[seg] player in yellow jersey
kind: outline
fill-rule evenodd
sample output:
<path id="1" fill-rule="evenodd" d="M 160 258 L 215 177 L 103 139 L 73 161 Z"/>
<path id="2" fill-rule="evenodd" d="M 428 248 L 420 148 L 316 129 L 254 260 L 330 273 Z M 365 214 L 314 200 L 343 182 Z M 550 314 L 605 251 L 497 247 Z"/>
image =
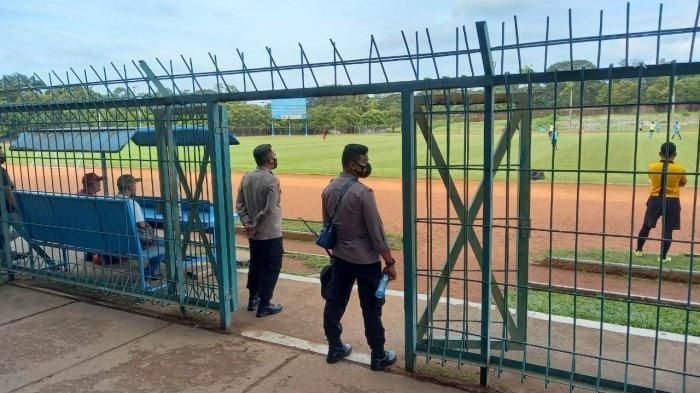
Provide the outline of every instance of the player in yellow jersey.
<path id="1" fill-rule="evenodd" d="M 662 252 L 659 259 L 660 262 L 670 262 L 671 258 L 667 255 L 671 245 L 673 230 L 680 230 L 680 215 L 681 211 L 680 198 L 680 187 L 684 187 L 687 182 L 684 166 L 674 162 L 677 153 L 675 143 L 667 142 L 661 145 L 659 154 L 661 159 L 657 162 L 650 163 L 648 169 L 651 186 L 650 196 L 648 200 L 643 225 L 639 232 L 635 254 L 639 257 L 643 256 L 643 247 L 649 235 L 651 228 L 655 227 L 659 218 L 663 216 L 662 227 Z"/>

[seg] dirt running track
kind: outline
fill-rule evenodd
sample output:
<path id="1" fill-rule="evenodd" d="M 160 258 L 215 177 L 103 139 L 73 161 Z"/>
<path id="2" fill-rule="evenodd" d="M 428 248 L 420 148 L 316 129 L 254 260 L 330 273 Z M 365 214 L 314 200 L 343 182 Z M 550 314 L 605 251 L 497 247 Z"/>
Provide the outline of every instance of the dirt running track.
<path id="1" fill-rule="evenodd" d="M 532 189 L 531 214 L 533 231 L 530 241 L 530 254 L 532 259 L 551 249 L 574 249 L 577 240 L 579 249 L 601 249 L 605 238 L 605 249 L 628 250 L 630 245 L 630 234 L 636 234 L 644 214 L 644 203 L 648 196 L 646 187 L 609 186 L 605 192 L 603 185 L 581 185 L 578 191 L 575 184 L 560 184 L 534 183 Z M 289 218 L 303 217 L 320 220 L 320 192 L 331 178 L 322 176 L 282 176 L 283 198 L 283 215 Z M 402 188 L 400 179 L 369 178 L 365 182 L 374 190 L 385 227 L 389 231 L 402 232 Z M 442 268 L 449 244 L 457 237 L 457 228 L 451 229 L 448 243 L 446 224 L 433 224 L 431 240 L 428 244 L 428 226 L 424 224 L 418 227 L 419 268 L 432 267 L 434 275 Z M 508 198 L 509 228 L 497 228 L 493 236 L 494 270 L 504 269 L 507 249 L 510 270 L 514 268 L 517 233 L 517 193 L 516 185 L 511 185 Z M 603 284 L 601 274 L 579 273 L 553 269 L 551 280 L 552 284 L 567 285 L 598 290 L 603 287 L 609 291 L 627 293 L 628 280 L 621 277 L 607 276 Z M 692 223 L 696 223 L 696 232 L 700 230 L 700 206 L 693 207 L 694 188 L 684 189 L 682 230 L 675 233 L 671 253 L 676 254 L 690 251 Z M 427 194 L 425 181 L 419 182 L 417 193 L 417 216 L 425 219 L 429 198 L 432 218 L 448 218 L 447 192 L 441 182 L 437 180 L 432 182 L 431 192 Z M 494 186 L 494 218 L 506 218 L 506 185 L 502 181 Z M 688 296 L 688 285 L 663 281 L 661 288 L 661 297 L 686 300 Z M 631 289 L 632 293 L 658 297 L 658 282 L 650 280 L 632 280 Z M 532 264 L 529 270 L 529 281 L 549 283 L 550 269 Z M 463 199 L 470 199 L 479 184 L 470 182 L 465 198 L 464 183 L 456 183 Z M 651 252 L 658 252 L 659 242 L 649 241 L 645 248 Z M 473 283 L 469 298 L 478 297 L 478 283 Z M 467 265 L 469 269 L 478 269 L 472 254 Z M 480 272 L 474 271 L 469 274 L 468 279 L 479 280 Z M 700 300 L 700 294 L 695 289 L 690 298 L 694 301 Z M 449 209 L 450 217 L 454 220 L 456 216 L 454 209 Z M 497 225 L 503 227 L 506 220 L 497 220 Z M 696 233 L 695 249 L 698 254 L 698 237 Z M 464 268 L 463 263 L 458 262 L 457 269 Z M 497 279 L 502 280 L 503 274 L 496 273 Z M 574 232 L 587 234 L 575 237 Z M 558 233 L 551 233 L 551 242 L 549 227 Z M 652 236 L 658 236 L 658 230 L 652 232 Z M 481 233 L 480 228 L 475 228 L 477 235 Z M 635 207 L 631 207 L 634 193 Z M 602 215 L 605 208 L 605 221 Z M 632 216 L 635 223 L 632 229 Z M 602 236 L 604 228 L 606 236 Z"/>
<path id="2" fill-rule="evenodd" d="M 647 191 L 647 187 L 608 186 L 606 191 L 602 185 L 551 184 L 546 181 L 533 183 L 532 192 L 530 258 L 534 259 L 550 248 L 555 249 L 599 249 L 605 244 L 606 249 L 629 250 L 631 235 L 635 234 L 643 217 Z M 582 288 L 628 293 L 628 288 L 634 294 L 683 300 L 688 300 L 688 284 L 633 279 L 630 284 L 626 278 L 581 272 L 577 273 L 531 265 L 529 271 L 529 281 L 566 285 L 575 285 Z M 504 182 L 496 182 L 494 192 L 494 216 L 498 225 L 493 234 L 494 268 L 497 281 L 504 281 L 503 267 L 514 268 L 517 227 L 517 189 L 513 183 L 508 191 Z M 281 175 L 283 215 L 287 218 L 301 217 L 320 221 L 320 193 L 332 176 Z M 46 167 L 14 164 L 8 168 L 19 189 L 74 192 L 79 189 L 80 177 L 90 169 Z M 454 225 L 449 229 L 445 224 L 418 224 L 418 264 L 423 273 L 439 274 L 449 247 L 456 237 L 460 226 Z M 400 179 L 370 178 L 363 181 L 374 190 L 385 227 L 389 231 L 402 232 L 402 188 Z M 456 218 L 455 212 L 447 200 L 447 194 L 441 180 L 433 180 L 429 187 L 424 180 L 419 182 L 417 193 L 417 212 L 419 219 L 427 216 L 429 206 L 432 219 Z M 700 203 L 693 201 L 696 189 L 688 187 L 682 194 L 682 230 L 675 232 L 671 255 L 689 251 L 695 222 L 695 232 L 700 231 Z M 132 170 L 134 175 L 143 179 L 141 192 L 145 195 L 156 195 L 160 194 L 157 171 L 147 169 L 142 171 Z M 480 280 L 480 274 L 473 253 L 460 254 L 456 268 L 463 271 L 466 264 L 468 271 L 467 280 Z M 459 181 L 456 185 L 463 200 L 470 200 L 479 184 L 470 182 L 467 187 Z M 461 293 L 465 275 L 456 271 L 451 282 L 452 290 Z M 469 300 L 478 300 L 480 290 L 479 282 L 468 282 Z M 109 170 L 112 194 L 116 179 L 121 173 L 121 167 Z M 651 252 L 658 252 L 659 242 L 649 241 L 646 248 Z M 696 286 L 692 286 L 691 301 L 700 301 Z M 425 291 L 429 278 L 423 277 L 419 282 L 419 289 Z M 241 176 L 240 172 L 233 175 L 234 192 Z M 481 232 L 477 221 L 474 229 L 481 239 Z M 695 234 L 695 253 L 699 252 L 697 240 L 700 236 Z M 205 187 L 210 189 L 211 179 L 207 177 Z M 204 198 L 211 199 L 211 192 L 207 191 Z M 515 275 L 508 274 L 512 284 Z M 193 172 L 190 177 L 193 184 L 195 176 Z M 656 229 L 651 236 L 659 236 Z"/>

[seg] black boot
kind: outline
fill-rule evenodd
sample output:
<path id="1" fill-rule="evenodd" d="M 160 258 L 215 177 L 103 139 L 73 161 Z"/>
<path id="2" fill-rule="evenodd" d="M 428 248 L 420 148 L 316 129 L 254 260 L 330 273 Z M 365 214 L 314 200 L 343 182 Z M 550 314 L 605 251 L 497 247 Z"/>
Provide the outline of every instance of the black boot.
<path id="1" fill-rule="evenodd" d="M 326 359 L 328 364 L 334 364 L 350 355 L 352 352 L 352 348 L 351 344 L 347 343 L 343 344 L 329 345 L 329 349 L 328 354 Z"/>
<path id="2" fill-rule="evenodd" d="M 256 317 L 267 317 L 265 316 L 276 314 L 282 311 L 283 307 L 281 304 L 269 304 L 268 306 L 262 307 L 259 306 L 256 315 Z"/>
<path id="3" fill-rule="evenodd" d="M 247 311 L 255 311 L 258 307 L 260 300 L 259 296 L 255 295 L 250 297 L 249 300 L 247 308 Z"/>
<path id="4" fill-rule="evenodd" d="M 396 353 L 393 351 L 384 351 L 383 356 L 378 356 L 376 358 L 373 354 L 371 361 L 371 371 L 380 371 L 393 364 L 396 363 L 397 359 Z"/>

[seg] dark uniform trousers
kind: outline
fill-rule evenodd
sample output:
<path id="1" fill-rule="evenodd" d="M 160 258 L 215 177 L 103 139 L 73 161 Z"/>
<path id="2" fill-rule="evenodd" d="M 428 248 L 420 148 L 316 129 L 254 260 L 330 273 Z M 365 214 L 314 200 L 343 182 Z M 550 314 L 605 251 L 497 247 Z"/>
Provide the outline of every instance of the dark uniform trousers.
<path id="1" fill-rule="evenodd" d="M 250 260 L 247 286 L 252 296 L 258 295 L 260 299 L 259 307 L 263 308 L 269 305 L 281 270 L 283 251 L 283 244 L 282 237 L 264 240 L 257 240 L 249 239 L 250 251 Z"/>
<path id="2" fill-rule="evenodd" d="M 328 284 L 326 305 L 324 311 L 324 330 L 330 346 L 339 346 L 341 342 L 342 324 L 340 322 L 348 304 L 354 283 L 357 282 L 360 301 L 364 322 L 366 339 L 368 344 L 372 349 L 373 355 L 380 356 L 384 355 L 385 331 L 381 321 L 382 307 L 385 300 L 376 298 L 375 293 L 382 277 L 381 262 L 369 264 L 354 264 L 334 256 L 331 278 Z"/>

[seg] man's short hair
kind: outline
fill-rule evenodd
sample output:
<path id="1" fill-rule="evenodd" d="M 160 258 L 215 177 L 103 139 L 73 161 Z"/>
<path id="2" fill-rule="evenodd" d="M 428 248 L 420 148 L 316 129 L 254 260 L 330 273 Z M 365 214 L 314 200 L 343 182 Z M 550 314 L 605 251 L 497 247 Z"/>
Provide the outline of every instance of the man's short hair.
<path id="1" fill-rule="evenodd" d="M 262 144 L 258 146 L 253 150 L 253 156 L 257 165 L 260 166 L 264 165 L 267 161 L 272 151 L 271 144 Z"/>
<path id="2" fill-rule="evenodd" d="M 133 176 L 129 174 L 125 174 L 120 176 L 117 180 L 117 186 L 118 190 L 120 193 L 124 191 L 127 187 L 131 187 L 133 188 L 135 186 L 136 182 L 140 182 L 141 180 L 140 178 L 136 178 Z"/>
<path id="3" fill-rule="evenodd" d="M 368 153 L 368 147 L 364 145 L 358 144 L 349 144 L 344 147 L 341 160 L 343 168 L 347 167 L 351 162 L 357 162 L 360 158 L 360 156 Z"/>
<path id="4" fill-rule="evenodd" d="M 674 155 L 676 154 L 676 145 L 672 142 L 666 142 L 661 145 L 659 154 L 663 157 L 665 158 L 669 158 Z"/>

